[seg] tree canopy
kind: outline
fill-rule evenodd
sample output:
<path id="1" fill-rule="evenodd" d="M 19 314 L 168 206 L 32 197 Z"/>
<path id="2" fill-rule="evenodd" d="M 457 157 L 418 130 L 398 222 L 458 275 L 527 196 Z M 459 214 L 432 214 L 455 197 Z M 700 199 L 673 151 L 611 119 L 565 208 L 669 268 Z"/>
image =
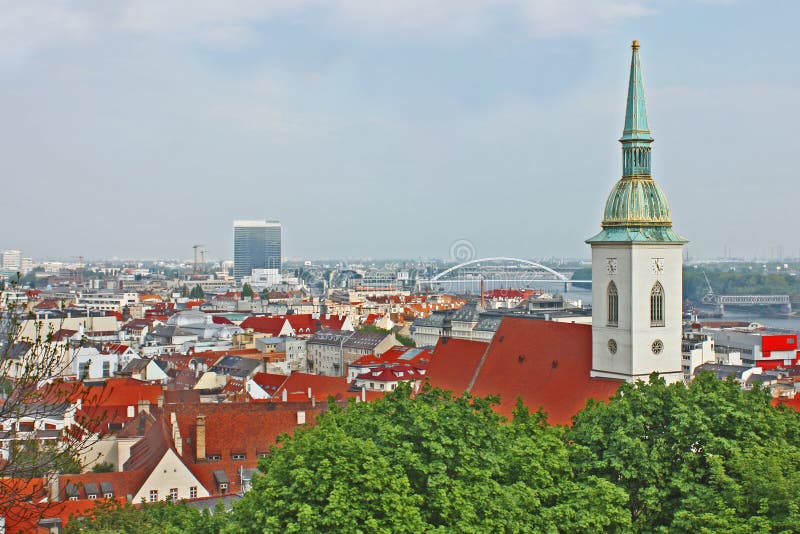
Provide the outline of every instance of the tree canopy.
<path id="1" fill-rule="evenodd" d="M 193 299 L 203 299 L 205 296 L 204 292 L 201 286 L 199 285 L 195 285 L 195 286 L 191 291 L 188 296 Z"/>
<path id="2" fill-rule="evenodd" d="M 545 415 L 518 404 L 510 423 L 492 409 L 498 399 L 456 395 L 426 386 L 412 399 L 407 385 L 374 402 L 329 407 L 313 427 L 299 429 L 292 437 L 283 436 L 260 465 L 261 476 L 254 477 L 252 489 L 227 513 L 214 515 L 214 527 L 228 533 L 288 532 L 796 532 L 800 520 L 800 416 L 794 411 L 774 407 L 766 390 L 741 391 L 738 384 L 703 373 L 690 385 L 668 385 L 654 375 L 648 383 L 624 384 L 609 403 L 590 401 L 571 427 L 549 426 Z M 158 518 L 174 532 L 203 531 L 212 519 L 196 516 L 203 526 L 186 523 L 184 509 L 161 507 Z M 104 522 L 102 527 L 114 531 L 115 523 Z M 96 516 L 105 522 L 109 513 Z"/>
<path id="3" fill-rule="evenodd" d="M 249 283 L 245 283 L 242 288 L 241 295 L 244 298 L 251 298 L 254 296 L 254 292 L 250 284 Z"/>

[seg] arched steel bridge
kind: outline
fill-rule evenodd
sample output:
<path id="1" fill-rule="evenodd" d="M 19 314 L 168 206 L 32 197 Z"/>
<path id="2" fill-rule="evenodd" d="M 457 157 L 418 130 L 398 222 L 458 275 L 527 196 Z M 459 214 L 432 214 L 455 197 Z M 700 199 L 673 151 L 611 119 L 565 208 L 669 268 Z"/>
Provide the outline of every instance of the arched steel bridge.
<path id="1" fill-rule="evenodd" d="M 482 280 L 489 289 L 504 287 L 524 288 L 537 283 L 562 283 L 566 284 L 574 282 L 592 283 L 587 280 L 573 280 L 552 268 L 531 260 L 507 257 L 488 257 L 469 260 L 449 268 L 428 279 L 419 279 L 416 284 L 418 289 L 440 287 L 460 286 L 467 290 L 477 291 Z"/>

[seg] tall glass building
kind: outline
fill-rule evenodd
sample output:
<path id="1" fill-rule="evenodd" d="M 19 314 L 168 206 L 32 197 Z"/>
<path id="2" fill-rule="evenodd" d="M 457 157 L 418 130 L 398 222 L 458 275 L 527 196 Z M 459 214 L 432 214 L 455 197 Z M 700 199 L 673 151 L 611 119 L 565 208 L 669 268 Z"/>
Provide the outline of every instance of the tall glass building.
<path id="1" fill-rule="evenodd" d="M 253 269 L 265 269 L 269 268 L 281 270 L 281 223 L 277 221 L 253 220 L 234 221 L 234 276 L 237 283 L 241 281 L 242 277 L 250 275 Z"/>

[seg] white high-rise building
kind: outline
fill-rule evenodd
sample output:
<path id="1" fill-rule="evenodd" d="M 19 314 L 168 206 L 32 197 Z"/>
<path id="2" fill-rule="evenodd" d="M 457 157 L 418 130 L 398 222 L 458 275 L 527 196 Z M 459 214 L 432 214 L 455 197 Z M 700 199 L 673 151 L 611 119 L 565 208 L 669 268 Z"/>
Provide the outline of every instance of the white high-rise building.
<path id="1" fill-rule="evenodd" d="M 638 41 L 634 41 L 624 131 L 621 139 L 623 156 L 623 175 L 611 192 L 606 203 L 601 232 L 587 241 L 592 249 L 593 312 L 592 319 L 592 376 L 630 380 L 645 379 L 653 372 L 658 372 L 669 382 L 683 380 L 681 344 L 682 324 L 682 250 L 686 240 L 673 231 L 667 200 L 661 189 L 651 176 L 651 137 L 648 125 L 640 62 Z"/>
<path id="2" fill-rule="evenodd" d="M 21 259 L 21 252 L 18 250 L 6 250 L 2 252 L 2 270 L 13 270 L 17 271 L 20 269 Z"/>

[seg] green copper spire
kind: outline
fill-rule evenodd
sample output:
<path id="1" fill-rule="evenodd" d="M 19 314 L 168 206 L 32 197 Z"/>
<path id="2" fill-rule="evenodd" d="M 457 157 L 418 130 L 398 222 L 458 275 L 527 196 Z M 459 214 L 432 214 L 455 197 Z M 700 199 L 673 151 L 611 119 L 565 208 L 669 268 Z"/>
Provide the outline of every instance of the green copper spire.
<path id="1" fill-rule="evenodd" d="M 622 137 L 623 169 L 622 178 L 616 183 L 607 200 L 602 225 L 603 231 L 587 241 L 588 243 L 645 241 L 676 242 L 686 242 L 673 231 L 667 200 L 661 189 L 651 176 L 651 145 L 653 141 L 649 131 L 638 41 L 634 40 L 632 44 L 632 54 L 624 131 Z"/>
<path id="2" fill-rule="evenodd" d="M 653 142 L 648 125 L 646 108 L 646 104 L 639 53 L 639 42 L 635 39 L 632 44 L 632 56 L 626 110 L 625 125 L 623 135 L 620 142 L 635 141 Z"/>

